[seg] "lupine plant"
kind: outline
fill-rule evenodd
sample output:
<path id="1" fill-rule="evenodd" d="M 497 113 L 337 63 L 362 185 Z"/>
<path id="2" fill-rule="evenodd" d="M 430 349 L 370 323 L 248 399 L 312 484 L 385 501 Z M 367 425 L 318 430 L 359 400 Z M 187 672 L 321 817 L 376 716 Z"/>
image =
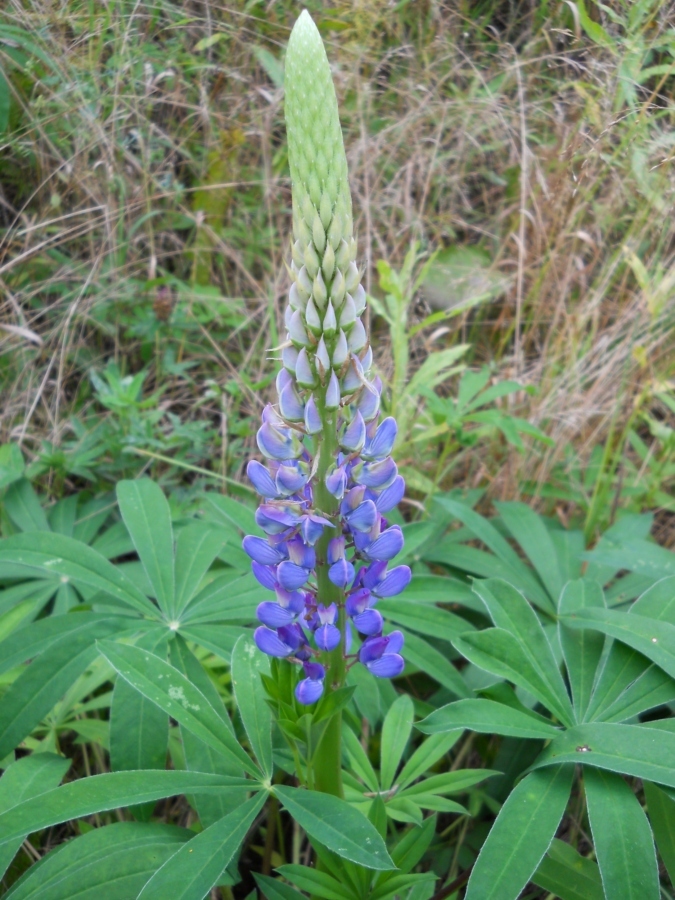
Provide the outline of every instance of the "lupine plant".
<path id="1" fill-rule="evenodd" d="M 410 568 L 404 565 L 388 570 L 388 564 L 404 547 L 400 526 L 388 525 L 385 515 L 401 501 L 405 485 L 391 456 L 397 430 L 391 416 L 378 424 L 382 383 L 371 371 L 373 356 L 362 318 L 367 303 L 357 264 L 347 167 L 332 76 L 320 36 L 308 13 L 302 13 L 293 31 L 286 56 L 286 115 L 293 202 L 292 282 L 285 314 L 288 337 L 282 349 L 283 366 L 277 379 L 278 405 L 265 407 L 256 442 L 269 467 L 254 460 L 248 464 L 248 476 L 263 500 L 256 513 L 256 523 L 269 537 L 246 536 L 243 546 L 252 559 L 253 574 L 276 598 L 259 604 L 255 642 L 263 653 L 300 664 L 304 672 L 294 691 L 301 705 L 314 705 L 324 693 L 342 689 L 347 665 L 362 664 L 376 677 L 395 677 L 403 672 L 402 632 L 383 633 L 383 618 L 375 607 L 378 599 L 401 593 L 411 580 Z M 315 757 L 316 786 L 340 794 L 340 716 L 335 713 Z M 355 633 L 365 637 L 356 648 Z"/>

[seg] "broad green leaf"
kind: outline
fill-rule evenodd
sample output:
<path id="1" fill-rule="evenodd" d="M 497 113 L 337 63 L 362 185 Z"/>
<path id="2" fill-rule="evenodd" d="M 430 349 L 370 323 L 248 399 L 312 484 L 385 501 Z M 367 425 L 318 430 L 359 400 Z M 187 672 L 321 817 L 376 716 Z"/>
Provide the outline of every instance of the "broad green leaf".
<path id="1" fill-rule="evenodd" d="M 21 478 L 25 469 L 25 464 L 21 450 L 17 443 L 0 444 L 0 489 L 4 488 Z M 9 87 L 0 72 L 0 107 L 3 103 L 3 97 L 7 104 L 4 111 L 8 116 L 9 108 Z M 6 129 L 2 128 L 3 111 L 0 109 L 0 132 Z"/>
<path id="2" fill-rule="evenodd" d="M 47 532 L 51 530 L 47 519 L 36 493 L 31 484 L 25 477 L 13 482 L 6 491 L 3 500 L 3 504 L 5 511 L 19 529 L 24 533 L 39 532 Z"/>
<path id="3" fill-rule="evenodd" d="M 192 625 L 181 627 L 180 632 L 187 640 L 193 641 L 216 655 L 229 664 L 231 660 L 231 655 L 235 645 L 241 637 L 250 635 L 251 630 L 242 626 L 228 626 L 212 624 L 208 625 Z"/>
<path id="4" fill-rule="evenodd" d="M 444 655 L 425 640 L 405 629 L 401 629 L 405 636 L 405 658 L 412 664 L 435 680 L 458 697 L 469 697 L 471 693 L 460 673 Z"/>
<path id="5" fill-rule="evenodd" d="M 190 601 L 198 592 L 204 577 L 223 545 L 223 538 L 215 528 L 201 523 L 192 523 L 179 532 L 176 542 L 175 567 L 176 591 L 175 613 L 178 618 Z"/>
<path id="6" fill-rule="evenodd" d="M 138 620 L 125 617 L 116 618 L 89 612 L 74 612 L 66 616 L 46 617 L 25 626 L 0 643 L 0 673 L 8 671 L 29 659 L 35 658 L 49 648 L 67 638 L 74 640 L 81 634 L 90 634 L 92 642 L 97 638 L 109 635 L 112 628 L 121 631 L 130 626 L 137 628 L 140 624 Z"/>
<path id="7" fill-rule="evenodd" d="M 406 762 L 398 777 L 397 781 L 402 789 L 420 777 L 454 746 L 462 734 L 462 728 L 448 733 L 438 733 L 432 735 L 423 741 Z"/>
<path id="8" fill-rule="evenodd" d="M 510 584 L 500 579 L 491 579 L 474 584 L 474 590 L 483 601 L 496 627 L 506 630 L 519 642 L 522 653 L 526 656 L 531 667 L 537 674 L 537 682 L 540 688 L 540 695 L 548 697 L 549 701 L 546 705 L 561 718 L 565 724 L 573 724 L 574 715 L 567 691 L 547 637 L 537 615 L 523 595 Z"/>
<path id="9" fill-rule="evenodd" d="M 266 900 L 305 900 L 304 895 L 299 892 L 291 886 L 280 880 L 254 872 L 253 875 L 257 884 Z"/>
<path id="10" fill-rule="evenodd" d="M 629 613 L 655 619 L 675 625 L 675 575 L 660 580 L 643 592 L 635 601 L 630 608 Z"/>
<path id="11" fill-rule="evenodd" d="M 441 707 L 416 725 L 417 729 L 427 734 L 453 732 L 457 729 L 469 729 L 480 733 L 499 734 L 520 738 L 545 739 L 555 738 L 560 734 L 560 730 L 537 714 L 528 714 L 498 702 L 486 699 L 465 699 Z"/>
<path id="12" fill-rule="evenodd" d="M 78 495 L 76 494 L 64 498 L 60 500 L 53 506 L 49 512 L 49 523 L 52 530 L 58 533 L 73 537 L 79 499 Z"/>
<path id="13" fill-rule="evenodd" d="M 407 596 L 407 591 L 405 599 L 394 598 L 381 600 L 378 604 L 378 609 L 386 619 L 396 624 L 411 629 L 416 632 L 451 643 L 463 633 L 471 629 L 471 623 L 457 615 L 432 605 L 424 606 L 414 604 Z"/>
<path id="14" fill-rule="evenodd" d="M 339 798 L 317 792 L 283 786 L 275 786 L 274 791 L 288 811 L 306 832 L 330 850 L 353 862 L 371 869 L 386 870 L 394 868 L 383 841 L 376 829 L 361 813 Z"/>
<path id="15" fill-rule="evenodd" d="M 138 772 L 120 772 L 103 774 L 80 779 L 21 802 L 0 814 L 0 844 L 5 842 L 62 822 L 99 812 L 186 793 L 236 792 L 241 797 L 258 787 L 254 781 L 219 775 L 178 771 L 160 771 L 145 770 Z"/>
<path id="16" fill-rule="evenodd" d="M 675 733 L 645 726 L 608 723 L 590 723 L 577 726 L 561 733 L 542 753 L 532 768 L 536 768 L 567 762 L 579 763 L 633 776 L 668 786 L 675 787 Z"/>
<path id="17" fill-rule="evenodd" d="M 255 509 L 230 497 L 215 493 L 206 493 L 203 498 L 216 516 L 224 522 L 234 526 L 240 534 L 257 534 L 261 532 L 255 520 Z"/>
<path id="18" fill-rule="evenodd" d="M 672 883 L 675 878 L 675 801 L 657 786 L 645 780 L 643 785 L 649 818 L 659 853 L 667 870 Z"/>
<path id="19" fill-rule="evenodd" d="M 401 695 L 391 706 L 385 717 L 382 729 L 381 742 L 381 766 L 380 779 L 382 789 L 387 790 L 393 785 L 396 773 L 411 733 L 414 716 L 413 700 L 407 695 Z"/>
<path id="20" fill-rule="evenodd" d="M 16 534 L 0 542 L 0 564 L 5 561 L 25 567 L 30 573 L 41 572 L 51 577 L 57 576 L 73 582 L 76 586 L 83 585 L 111 596 L 151 618 L 157 618 L 157 609 L 143 593 L 116 567 L 92 548 L 72 538 L 49 532 Z"/>
<path id="21" fill-rule="evenodd" d="M 10 687 L 0 701 L 0 760 L 15 748 L 50 711 L 76 680 L 94 660 L 98 655 L 92 632 L 82 632 L 74 637 L 66 637 L 46 650 L 26 668 Z M 108 634 L 114 633 L 117 629 L 113 624 L 108 629 Z"/>
<path id="22" fill-rule="evenodd" d="M 502 520 L 531 562 L 550 596 L 555 601 L 560 595 L 564 582 L 560 571 L 556 549 L 545 523 L 540 516 L 524 503 L 516 502 L 495 502 L 495 506 Z"/>
<path id="23" fill-rule="evenodd" d="M 648 668 L 649 662 L 643 655 L 619 642 L 614 640 L 608 653 L 601 662 L 591 700 L 585 717 L 588 722 L 604 716 L 605 711 L 617 703 Z"/>
<path id="24" fill-rule="evenodd" d="M 659 900 L 660 894 L 656 855 L 649 822 L 640 804 L 628 784 L 617 775 L 587 766 L 584 771 L 584 782 L 590 826 L 605 893 L 614 900 Z"/>
<path id="25" fill-rule="evenodd" d="M 241 636 L 237 642 L 232 653 L 231 670 L 233 688 L 238 709 L 252 749 L 266 777 L 270 779 L 273 771 L 272 748 L 272 713 L 266 701 L 266 693 L 262 683 L 261 674 L 268 675 L 270 670 L 268 657 L 258 650 L 251 636 Z"/>
<path id="26" fill-rule="evenodd" d="M 152 874 L 178 847 L 192 836 L 192 832 L 182 828 L 160 824 L 123 822 L 96 829 L 59 846 L 33 867 L 13 886 L 5 897 L 15 900 L 128 900 L 135 897 Z"/>
<path id="27" fill-rule="evenodd" d="M 466 900 L 516 900 L 538 866 L 549 847 L 564 813 L 569 798 L 574 770 L 573 766 L 557 766 L 546 772 L 533 772 L 526 776 L 511 793 L 502 808 L 481 850 L 472 872 L 467 889 Z"/>
<path id="28" fill-rule="evenodd" d="M 0 812 L 4 812 L 22 801 L 43 793 L 57 786 L 70 767 L 70 760 L 48 753 L 36 753 L 19 759 L 9 765 L 0 779 Z M 0 877 L 1 877 L 22 845 L 22 837 L 0 845 Z"/>
<path id="29" fill-rule="evenodd" d="M 121 514 L 147 576 L 152 586 L 155 597 L 161 609 L 170 616 L 175 616 L 175 595 L 173 533 L 169 504 L 158 484 L 147 478 L 119 481 L 116 489 L 118 502 Z"/>
<path id="30" fill-rule="evenodd" d="M 470 632 L 455 642 L 456 649 L 471 662 L 481 668 L 528 690 L 564 724 L 571 724 L 569 705 L 562 702 L 556 693 L 552 692 L 546 683 L 542 682 L 539 671 L 534 667 L 521 642 L 508 631 L 500 628 L 491 628 L 478 632 Z"/>
<path id="31" fill-rule="evenodd" d="M 343 745 L 349 758 L 351 767 L 354 772 L 364 783 L 370 791 L 376 793 L 381 789 L 375 772 L 361 743 L 350 727 L 345 723 L 343 723 L 342 731 L 343 735 Z"/>
<path id="32" fill-rule="evenodd" d="M 629 543 L 602 548 L 599 546 L 584 555 L 585 559 L 616 570 L 627 569 L 638 574 L 644 575 L 654 580 L 662 579 L 675 574 L 675 553 L 651 541 L 639 539 L 633 539 Z"/>
<path id="33" fill-rule="evenodd" d="M 675 681 L 658 667 L 654 665 L 648 665 L 633 683 L 612 703 L 603 708 L 595 717 L 597 721 L 618 722 L 625 721 L 641 713 L 675 701 Z"/>
<path id="34" fill-rule="evenodd" d="M 563 900 L 605 900 L 599 868 L 591 859 L 583 858 L 573 847 L 555 838 L 549 850 L 531 879 L 533 883 Z"/>
<path id="35" fill-rule="evenodd" d="M 561 621 L 570 628 L 583 629 L 591 628 L 618 639 L 639 652 L 658 665 L 671 677 L 675 677 L 675 625 L 636 614 L 606 609 L 584 609 L 577 612 L 574 616 L 566 617 Z"/>
<path id="36" fill-rule="evenodd" d="M 590 631 L 573 631 L 565 627 L 563 618 L 559 623 L 559 637 L 565 660 L 573 698 L 577 723 L 583 721 L 590 703 L 597 668 L 601 658 L 604 646 L 604 638 Z M 559 614 L 563 617 L 569 616 L 584 608 L 605 608 L 605 601 L 601 586 L 596 582 L 579 579 L 567 584 L 560 597 L 559 606 Z"/>
<path id="37" fill-rule="evenodd" d="M 179 848 L 149 880 L 138 896 L 140 900 L 165 900 L 170 897 L 174 900 L 202 900 L 208 894 L 236 853 L 244 839 L 255 817 L 264 804 L 266 796 L 262 793 L 245 802 L 240 807 L 206 829 Z"/>
<path id="38" fill-rule="evenodd" d="M 324 900 L 356 900 L 356 895 L 347 887 L 331 875 L 306 866 L 292 864 L 279 866 L 277 871 L 302 890 L 309 892 L 314 896 L 324 898 Z"/>
<path id="39" fill-rule="evenodd" d="M 260 585 L 250 572 L 243 575 L 233 570 L 228 570 L 217 576 L 193 598 L 181 616 L 181 622 L 189 623 L 191 627 L 206 622 L 236 622 L 249 623 L 255 621 L 256 606 L 260 601 Z"/>
<path id="40" fill-rule="evenodd" d="M 201 691 L 192 684 L 182 673 L 154 654 L 136 647 L 105 641 L 98 644 L 100 651 L 124 679 L 196 736 L 233 761 L 239 762 L 243 769 L 256 778 L 260 777 L 260 772 L 223 722 L 220 716 Z"/>
<path id="41" fill-rule="evenodd" d="M 132 771 L 146 769 L 163 769 L 166 763 L 169 728 L 168 716 L 164 711 L 132 686 L 124 678 L 118 677 L 114 688 L 110 714 L 110 762 L 113 771 Z M 136 807 L 132 811 L 136 818 L 148 821 L 153 813 L 154 803 L 143 807 Z M 141 637 L 139 646 L 152 650 L 158 642 L 155 634 Z"/>
<path id="42" fill-rule="evenodd" d="M 446 497 L 438 497 L 437 502 L 468 527 L 470 531 L 492 551 L 505 567 L 504 576 L 510 575 L 507 580 L 521 588 L 536 605 L 548 612 L 552 612 L 554 608 L 551 600 L 537 578 L 506 540 L 489 521 L 464 504 Z"/>
<path id="43" fill-rule="evenodd" d="M 434 575 L 421 575 L 413 574 L 410 584 L 406 590 L 405 596 L 410 604 L 414 604 L 417 610 L 421 605 L 430 606 L 437 604 L 457 604 L 482 612 L 482 604 L 478 604 L 469 584 L 454 577 Z M 425 554 L 425 559 L 430 558 Z"/>
<path id="44" fill-rule="evenodd" d="M 234 735 L 234 731 L 226 709 L 215 685 L 200 662 L 191 651 L 179 634 L 170 644 L 171 664 L 185 675 L 192 684 L 202 692 L 221 719 L 225 727 Z M 180 729 L 187 768 L 192 771 L 243 777 L 242 765 L 232 758 L 227 758 L 197 737 L 188 729 L 181 725 Z M 233 795 L 224 793 L 220 795 L 200 794 L 189 798 L 199 815 L 202 826 L 207 827 L 221 819 L 239 805 L 241 799 Z"/>

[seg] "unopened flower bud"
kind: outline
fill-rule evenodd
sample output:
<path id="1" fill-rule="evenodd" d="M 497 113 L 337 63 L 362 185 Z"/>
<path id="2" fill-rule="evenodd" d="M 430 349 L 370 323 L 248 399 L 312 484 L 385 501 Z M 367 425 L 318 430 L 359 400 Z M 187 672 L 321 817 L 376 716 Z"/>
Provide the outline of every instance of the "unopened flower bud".
<path id="1" fill-rule="evenodd" d="M 327 232 L 327 238 L 331 245 L 334 249 L 338 246 L 343 237 L 343 230 L 344 232 L 342 218 L 337 209 L 336 209 L 332 220 Z"/>
<path id="2" fill-rule="evenodd" d="M 332 362 L 334 368 L 340 368 L 346 361 L 349 355 L 349 351 L 347 339 L 344 331 L 340 330 L 338 340 L 335 349 L 333 353 Z"/>
<path id="3" fill-rule="evenodd" d="M 316 357 L 319 368 L 319 374 L 323 382 L 325 375 L 331 368 L 330 359 L 323 335 L 322 335 L 316 351 Z"/>
<path id="4" fill-rule="evenodd" d="M 335 255 L 337 265 L 343 272 L 347 269 L 351 260 L 350 259 L 349 246 L 343 238 L 340 242 Z"/>
<path id="5" fill-rule="evenodd" d="M 298 274 L 296 284 L 301 300 L 306 302 L 309 297 L 312 293 L 312 282 L 305 266 L 303 265 Z"/>
<path id="6" fill-rule="evenodd" d="M 312 293 L 315 303 L 320 309 L 324 309 L 327 299 L 327 292 L 321 271 L 318 271 L 314 280 L 311 294 Z"/>
<path id="7" fill-rule="evenodd" d="M 360 282 L 360 274 L 356 265 L 354 262 L 350 262 L 349 266 L 345 275 L 346 290 L 349 292 L 354 291 Z"/>
<path id="8" fill-rule="evenodd" d="M 337 327 L 337 322 L 332 302 L 329 301 L 324 315 L 323 324 L 323 332 L 327 338 L 331 338 L 336 333 Z"/>
<path id="9" fill-rule="evenodd" d="M 305 317 L 308 328 L 318 337 L 322 331 L 321 320 L 313 300 L 310 296 L 305 312 Z"/>
<path id="10" fill-rule="evenodd" d="M 319 254 L 323 254 L 326 244 L 326 234 L 320 218 L 317 213 L 314 218 L 312 229 L 313 242 Z"/>
<path id="11" fill-rule="evenodd" d="M 357 318 L 355 306 L 352 296 L 350 294 L 346 294 L 346 298 L 340 313 L 340 326 L 346 333 L 352 327 Z"/>
<path id="12" fill-rule="evenodd" d="M 335 269 L 335 253 L 331 245 L 327 244 L 322 261 L 322 269 L 323 275 L 326 281 L 330 281 L 332 279 Z"/>
<path id="13" fill-rule="evenodd" d="M 296 364 L 296 377 L 298 385 L 302 387 L 314 387 L 316 383 L 316 378 L 309 359 L 306 349 L 303 347 L 299 352 Z"/>
<path id="14" fill-rule="evenodd" d="M 326 191 L 322 195 L 319 210 L 321 220 L 324 230 L 328 228 L 332 219 L 333 205 L 330 197 Z"/>
<path id="15" fill-rule="evenodd" d="M 316 250 L 311 242 L 305 247 L 304 254 L 304 261 L 307 272 L 310 278 L 314 279 L 319 271 L 320 261 Z"/>
<path id="16" fill-rule="evenodd" d="M 350 350 L 355 353 L 359 352 L 367 344 L 367 335 L 361 319 L 357 317 L 350 334 L 348 344 Z"/>
<path id="17" fill-rule="evenodd" d="M 354 302 L 357 316 L 361 316 L 365 310 L 366 304 L 366 294 L 363 286 L 359 284 L 352 293 L 352 295 Z"/>
<path id="18" fill-rule="evenodd" d="M 346 289 L 345 279 L 340 269 L 337 268 L 331 287 L 330 295 L 336 308 L 341 306 L 345 297 Z"/>
<path id="19" fill-rule="evenodd" d="M 288 334 L 293 343 L 301 347 L 309 346 L 310 344 L 302 314 L 300 310 L 293 312 L 288 325 Z"/>
<path id="20" fill-rule="evenodd" d="M 331 411 L 339 409 L 340 399 L 340 388 L 339 381 L 335 372 L 331 370 L 331 374 L 326 392 L 325 405 L 326 409 Z"/>
<path id="21" fill-rule="evenodd" d="M 296 240 L 292 245 L 292 258 L 293 262 L 299 271 L 304 263 L 303 254 L 303 249 L 301 244 L 299 240 Z"/>

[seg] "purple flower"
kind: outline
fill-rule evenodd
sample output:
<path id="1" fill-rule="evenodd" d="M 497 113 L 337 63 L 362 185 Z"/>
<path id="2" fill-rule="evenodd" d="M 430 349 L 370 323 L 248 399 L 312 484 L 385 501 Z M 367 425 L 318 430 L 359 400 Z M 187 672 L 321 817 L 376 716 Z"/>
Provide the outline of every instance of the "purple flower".
<path id="1" fill-rule="evenodd" d="M 375 502 L 377 508 L 380 513 L 385 513 L 396 507 L 403 497 L 405 490 L 405 481 L 399 474 L 394 480 L 391 485 L 386 488 L 376 497 Z"/>
<path id="2" fill-rule="evenodd" d="M 406 565 L 401 565 L 392 569 L 372 590 L 377 596 L 383 598 L 395 596 L 403 592 L 410 582 L 412 576 L 410 568 Z"/>
<path id="3" fill-rule="evenodd" d="M 368 488 L 376 490 L 385 488 L 392 484 L 397 475 L 397 467 L 391 456 L 387 458 L 359 464 L 353 468 L 353 478 L 359 484 L 363 484 Z"/>
<path id="4" fill-rule="evenodd" d="M 295 649 L 292 645 L 285 642 L 277 631 L 271 629 L 265 626 L 258 627 L 254 634 L 254 640 L 259 649 L 268 655 L 281 658 L 291 655 Z"/>
<path id="5" fill-rule="evenodd" d="M 261 623 L 271 629 L 275 629 L 292 623 L 296 616 L 290 608 L 281 606 L 280 604 L 274 601 L 264 601 L 258 605 L 256 612 L 256 616 Z"/>
<path id="6" fill-rule="evenodd" d="M 265 466 L 255 460 L 250 460 L 247 466 L 247 475 L 257 492 L 267 499 L 275 499 L 279 496 L 279 492 L 274 480 Z"/>
<path id="7" fill-rule="evenodd" d="M 263 565 L 254 560 L 252 563 L 252 571 L 255 577 L 261 585 L 269 590 L 275 590 L 277 585 L 276 570 L 276 566 Z"/>
<path id="8" fill-rule="evenodd" d="M 299 682 L 295 689 L 295 694 L 297 701 L 303 705 L 311 705 L 319 700 L 323 692 L 323 684 L 325 676 L 325 671 L 323 666 L 318 663 L 309 662 L 305 662 L 303 666 L 306 677 Z"/>
<path id="9" fill-rule="evenodd" d="M 315 640 L 318 648 L 324 651 L 332 651 L 339 645 L 341 638 L 341 634 L 339 628 L 334 624 L 338 615 L 337 607 L 334 603 L 325 608 L 321 603 L 317 608 L 317 626 L 314 632 Z"/>
<path id="10" fill-rule="evenodd" d="M 297 493 L 303 489 L 308 479 L 308 473 L 303 463 L 297 463 L 290 465 L 280 464 L 276 474 L 276 488 L 279 495 L 289 496 Z"/>
<path id="11" fill-rule="evenodd" d="M 365 444 L 366 432 L 366 428 L 364 420 L 360 412 L 357 410 L 352 420 L 346 427 L 340 440 L 341 447 L 346 451 L 352 453 L 359 453 Z"/>
<path id="12" fill-rule="evenodd" d="M 369 559 L 374 560 L 389 560 L 395 557 L 403 548 L 404 540 L 402 532 L 398 525 L 394 525 L 387 529 L 363 551 L 365 556 Z"/>
<path id="13" fill-rule="evenodd" d="M 289 591 L 295 591 L 305 585 L 310 575 L 310 569 L 298 565 L 287 559 L 277 567 L 277 578 L 280 585 L 285 589 Z"/>
<path id="14" fill-rule="evenodd" d="M 339 587 L 344 589 L 354 578 L 355 572 L 353 564 L 344 558 L 335 562 L 329 569 L 328 575 L 332 583 Z"/>
<path id="15" fill-rule="evenodd" d="M 365 460 L 383 459 L 391 454 L 397 434 L 397 424 L 394 418 L 388 417 L 381 422 L 377 428 L 374 438 L 366 443 L 362 455 Z"/>
<path id="16" fill-rule="evenodd" d="M 242 546 L 245 552 L 256 562 L 266 566 L 276 565 L 284 560 L 287 556 L 279 550 L 273 547 L 263 538 L 255 536 L 246 536 L 242 542 Z"/>
<path id="17" fill-rule="evenodd" d="M 377 677 L 392 678 L 400 675 L 404 667 L 404 661 L 400 653 L 404 640 L 402 633 L 397 630 L 386 636 L 368 637 L 361 646 L 358 656 L 360 661 Z"/>
<path id="18" fill-rule="evenodd" d="M 275 505 L 271 504 L 264 504 L 259 507 L 255 515 L 256 524 L 269 535 L 281 534 L 288 529 L 300 524 L 301 516 L 298 504 L 286 502 Z"/>
<path id="19" fill-rule="evenodd" d="M 366 609 L 364 612 L 360 613 L 352 618 L 354 625 L 358 632 L 369 636 L 381 634 L 383 626 L 383 619 L 381 614 L 375 609 Z"/>

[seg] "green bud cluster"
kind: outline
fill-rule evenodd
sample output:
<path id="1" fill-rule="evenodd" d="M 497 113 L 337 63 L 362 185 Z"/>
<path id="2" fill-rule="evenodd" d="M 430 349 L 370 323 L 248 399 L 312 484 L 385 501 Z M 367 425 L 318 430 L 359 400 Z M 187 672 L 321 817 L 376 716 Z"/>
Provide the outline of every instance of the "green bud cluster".
<path id="1" fill-rule="evenodd" d="M 366 297 L 356 263 L 356 242 L 353 236 L 353 221 L 346 159 L 335 91 L 328 61 L 320 34 L 307 11 L 301 14 L 291 34 L 286 56 L 286 86 L 285 111 L 292 185 L 293 227 L 291 274 L 293 278 L 286 315 L 289 342 L 283 353 L 283 364 L 295 377 L 298 388 L 309 389 L 326 382 L 334 373 L 340 384 L 340 395 L 352 394 L 361 388 L 372 358 L 365 329 L 360 318 L 365 309 Z"/>

